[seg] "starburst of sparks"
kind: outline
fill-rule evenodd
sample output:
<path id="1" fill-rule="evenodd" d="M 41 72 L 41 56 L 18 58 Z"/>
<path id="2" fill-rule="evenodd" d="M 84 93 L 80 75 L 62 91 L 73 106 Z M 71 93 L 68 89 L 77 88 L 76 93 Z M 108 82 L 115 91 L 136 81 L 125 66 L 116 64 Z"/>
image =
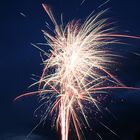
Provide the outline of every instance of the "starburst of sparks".
<path id="1" fill-rule="evenodd" d="M 65 27 L 63 23 L 59 25 L 55 19 L 50 9 L 47 5 L 43 4 L 45 10 L 53 23 L 55 28 L 53 34 L 51 34 L 47 31 L 43 31 L 44 35 L 47 40 L 47 45 L 51 47 L 50 54 L 46 52 L 44 54 L 49 58 L 44 61 L 44 69 L 41 77 L 39 81 L 33 84 L 34 85 L 39 84 L 39 90 L 34 92 L 23 94 L 17 97 L 16 100 L 22 97 L 35 94 L 39 94 L 40 100 L 44 102 L 41 106 L 48 102 L 50 103 L 43 116 L 43 121 L 49 113 L 57 112 L 55 121 L 57 129 L 61 127 L 61 140 L 69 140 L 69 131 L 71 123 L 73 124 L 78 138 L 78 140 L 81 140 L 81 136 L 82 128 L 78 113 L 76 112 L 80 112 L 83 116 L 86 125 L 90 127 L 87 117 L 85 113 L 85 107 L 84 102 L 87 102 L 95 106 L 99 110 L 98 102 L 93 96 L 94 94 L 107 92 L 107 90 L 116 89 L 137 89 L 132 87 L 128 87 L 123 84 L 114 76 L 109 72 L 109 68 L 116 62 L 117 55 L 107 48 L 108 46 L 114 44 L 119 44 L 118 38 L 123 37 L 134 38 L 138 38 L 140 37 L 119 34 L 115 33 L 115 31 L 108 19 L 103 18 L 102 16 L 106 11 L 105 9 L 97 14 L 88 16 L 84 22 L 78 21 L 74 21 L 69 22 Z"/>

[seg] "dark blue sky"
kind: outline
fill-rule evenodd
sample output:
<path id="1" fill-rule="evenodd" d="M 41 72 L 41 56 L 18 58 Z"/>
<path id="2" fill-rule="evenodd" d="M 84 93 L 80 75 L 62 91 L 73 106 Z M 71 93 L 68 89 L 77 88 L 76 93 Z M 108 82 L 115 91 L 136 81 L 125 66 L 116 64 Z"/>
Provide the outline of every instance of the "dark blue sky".
<path id="1" fill-rule="evenodd" d="M 65 22 L 74 19 L 82 18 L 83 19 L 91 13 L 95 9 L 100 5 L 106 1 L 104 0 L 86 0 L 82 6 L 80 6 L 81 0 L 20 0 L 21 1 L 15 0 L 11 1 L 5 0 L 1 0 L 0 3 L 0 72 L 0 111 L 1 109 L 0 118 L 0 133 L 15 133 L 19 134 L 23 133 L 27 134 L 36 123 L 37 120 L 33 118 L 33 112 L 37 106 L 37 101 L 35 97 L 31 97 L 18 101 L 14 104 L 13 100 L 16 96 L 24 92 L 35 90 L 26 88 L 34 81 L 30 79 L 32 74 L 40 75 L 42 71 L 41 60 L 40 56 L 39 51 L 29 44 L 31 43 L 46 42 L 41 31 L 42 29 L 46 29 L 45 25 L 45 21 L 50 22 L 48 17 L 41 5 L 43 3 L 49 4 L 54 12 L 55 16 L 58 21 L 60 20 L 60 13 L 63 13 Z M 113 113 L 117 115 L 118 120 L 114 122 L 112 119 L 109 124 L 113 129 L 117 131 L 120 138 L 115 137 L 109 132 L 104 129 L 100 129 L 104 131 L 100 134 L 103 135 L 105 140 L 135 140 L 136 135 L 139 133 L 140 129 L 140 102 L 139 104 L 140 97 L 139 93 L 133 92 L 126 93 L 124 90 L 121 94 L 117 95 L 114 93 L 112 98 L 116 99 L 114 106 L 111 106 Z M 121 33 L 127 33 L 127 34 L 140 36 L 140 0 L 112 0 L 104 6 L 103 9 L 110 8 L 109 12 L 107 16 L 111 17 L 113 21 L 117 21 Z M 140 40 L 125 39 L 124 41 L 132 45 L 127 45 L 120 47 L 115 47 L 114 50 L 126 56 L 122 61 L 121 59 L 119 70 L 114 72 L 126 85 L 133 86 L 140 86 L 140 56 L 132 53 L 133 52 L 140 53 Z M 36 133 L 42 135 L 46 135 L 51 137 L 52 136 L 44 131 L 48 131 L 53 134 L 54 132 L 50 130 L 50 120 L 47 125 L 43 130 L 43 127 L 39 128 Z M 125 100 L 124 104 L 120 103 L 121 98 Z M 87 133 L 89 140 L 92 135 Z M 26 17 L 23 16 L 19 13 L 22 13 L 26 15 Z M 99 129 L 97 124 L 97 129 L 101 130 Z"/>

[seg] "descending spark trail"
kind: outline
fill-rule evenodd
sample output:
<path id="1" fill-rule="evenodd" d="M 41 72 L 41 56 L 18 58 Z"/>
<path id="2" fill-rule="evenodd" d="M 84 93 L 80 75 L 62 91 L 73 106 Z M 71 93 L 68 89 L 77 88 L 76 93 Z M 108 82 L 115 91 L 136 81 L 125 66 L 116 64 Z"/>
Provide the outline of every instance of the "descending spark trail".
<path id="1" fill-rule="evenodd" d="M 110 73 L 108 69 L 115 62 L 115 58 L 120 56 L 115 54 L 107 48 L 108 45 L 113 44 L 117 44 L 121 43 L 115 38 L 125 37 L 130 38 L 138 38 L 140 37 L 126 35 L 116 34 L 111 24 L 107 19 L 102 18 L 102 15 L 107 11 L 105 10 L 95 15 L 91 14 L 82 24 L 80 21 L 72 21 L 68 23 L 64 28 L 63 24 L 59 25 L 56 21 L 50 9 L 47 5 L 43 4 L 45 10 L 49 16 L 55 27 L 53 35 L 46 31 L 43 31 L 44 35 L 47 40 L 47 45 L 51 47 L 51 54 L 44 53 L 47 55 L 48 59 L 44 60 L 44 69 L 41 77 L 39 81 L 33 84 L 34 85 L 39 84 L 39 90 L 37 91 L 24 94 L 20 95 L 15 100 L 25 96 L 36 94 L 40 95 L 40 99 L 43 103 L 41 106 L 49 102 L 50 106 L 46 110 L 43 116 L 42 121 L 46 118 L 49 113 L 56 112 L 56 129 L 61 128 L 61 140 L 69 140 L 69 130 L 71 123 L 73 124 L 78 138 L 80 140 L 82 131 L 81 123 L 79 117 L 78 112 L 82 114 L 87 126 L 91 127 L 90 126 L 85 113 L 85 108 L 83 102 L 87 102 L 95 106 L 100 110 L 100 108 L 98 105 L 98 101 L 91 95 L 98 93 L 104 93 L 105 90 L 118 89 L 136 89 L 138 88 L 128 87 L 123 84 L 114 76 Z"/>

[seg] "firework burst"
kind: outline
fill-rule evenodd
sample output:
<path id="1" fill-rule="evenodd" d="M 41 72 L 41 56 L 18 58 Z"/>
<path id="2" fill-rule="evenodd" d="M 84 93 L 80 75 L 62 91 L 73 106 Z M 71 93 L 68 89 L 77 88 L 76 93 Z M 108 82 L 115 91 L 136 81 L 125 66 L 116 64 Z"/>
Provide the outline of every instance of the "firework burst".
<path id="1" fill-rule="evenodd" d="M 69 22 L 65 27 L 63 23 L 59 25 L 55 19 L 50 9 L 47 5 L 43 4 L 45 10 L 49 16 L 55 27 L 53 35 L 46 31 L 43 31 L 44 35 L 47 40 L 47 45 L 51 47 L 50 54 L 44 52 L 48 59 L 44 60 L 44 69 L 41 77 L 39 81 L 32 85 L 39 84 L 39 90 L 18 96 L 16 100 L 21 97 L 35 94 L 39 94 L 40 101 L 44 103 L 40 106 L 46 105 L 49 101 L 50 104 L 43 115 L 42 120 L 46 120 L 45 119 L 49 113 L 56 112 L 55 118 L 56 128 L 61 128 L 61 140 L 68 140 L 70 124 L 73 123 L 77 136 L 79 140 L 81 139 L 81 131 L 82 133 L 81 123 L 77 112 L 81 112 L 79 113 L 82 114 L 87 126 L 90 126 L 85 113 L 85 109 L 84 102 L 87 102 L 97 107 L 98 111 L 101 108 L 98 106 L 98 102 L 93 96 L 93 94 L 102 93 L 106 92 L 107 89 L 120 89 L 118 88 L 135 89 L 131 87 L 127 87 L 123 84 L 115 77 L 109 72 L 109 68 L 116 62 L 115 60 L 118 56 L 108 49 L 108 45 L 112 44 L 121 43 L 115 38 L 124 37 L 139 38 L 139 37 L 117 34 L 115 33 L 114 29 L 108 19 L 102 18 L 102 15 L 107 11 L 105 10 L 95 15 L 91 14 L 84 22 L 78 21 L 74 21 Z"/>

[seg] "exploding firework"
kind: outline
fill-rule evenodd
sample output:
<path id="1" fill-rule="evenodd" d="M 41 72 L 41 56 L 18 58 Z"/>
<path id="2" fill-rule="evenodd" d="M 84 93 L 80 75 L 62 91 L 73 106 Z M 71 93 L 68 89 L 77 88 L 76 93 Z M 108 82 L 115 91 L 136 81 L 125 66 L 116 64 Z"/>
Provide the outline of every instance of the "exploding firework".
<path id="1" fill-rule="evenodd" d="M 107 90 L 116 89 L 136 89 L 131 87 L 128 87 L 123 84 L 114 76 L 109 72 L 109 68 L 115 63 L 116 63 L 115 58 L 120 57 L 107 48 L 111 44 L 120 44 L 118 38 L 122 37 L 139 38 L 139 37 L 117 34 L 108 19 L 103 18 L 103 14 L 107 11 L 105 9 L 97 14 L 88 16 L 84 22 L 78 20 L 69 22 L 65 27 L 63 23 L 58 24 L 53 15 L 50 8 L 47 5 L 43 4 L 45 10 L 49 16 L 54 25 L 54 30 L 52 34 L 46 31 L 43 31 L 44 35 L 47 40 L 47 45 L 51 47 L 50 54 L 43 52 L 47 57 L 47 59 L 43 61 L 44 65 L 44 69 L 41 77 L 39 81 L 33 84 L 34 85 L 39 84 L 39 90 L 34 92 L 23 94 L 17 97 L 16 100 L 22 97 L 35 94 L 39 94 L 40 102 L 43 102 L 39 108 L 49 103 L 50 104 L 42 117 L 41 122 L 46 119 L 47 115 L 55 113 L 55 118 L 56 129 L 61 128 L 61 140 L 68 140 L 70 126 L 73 124 L 76 133 L 79 140 L 81 139 L 82 128 L 80 120 L 78 113 L 82 114 L 82 118 L 84 118 L 85 125 L 90 127 L 85 110 L 85 101 L 95 106 L 99 110 L 98 102 L 93 96 L 94 94 L 107 92 Z"/>

